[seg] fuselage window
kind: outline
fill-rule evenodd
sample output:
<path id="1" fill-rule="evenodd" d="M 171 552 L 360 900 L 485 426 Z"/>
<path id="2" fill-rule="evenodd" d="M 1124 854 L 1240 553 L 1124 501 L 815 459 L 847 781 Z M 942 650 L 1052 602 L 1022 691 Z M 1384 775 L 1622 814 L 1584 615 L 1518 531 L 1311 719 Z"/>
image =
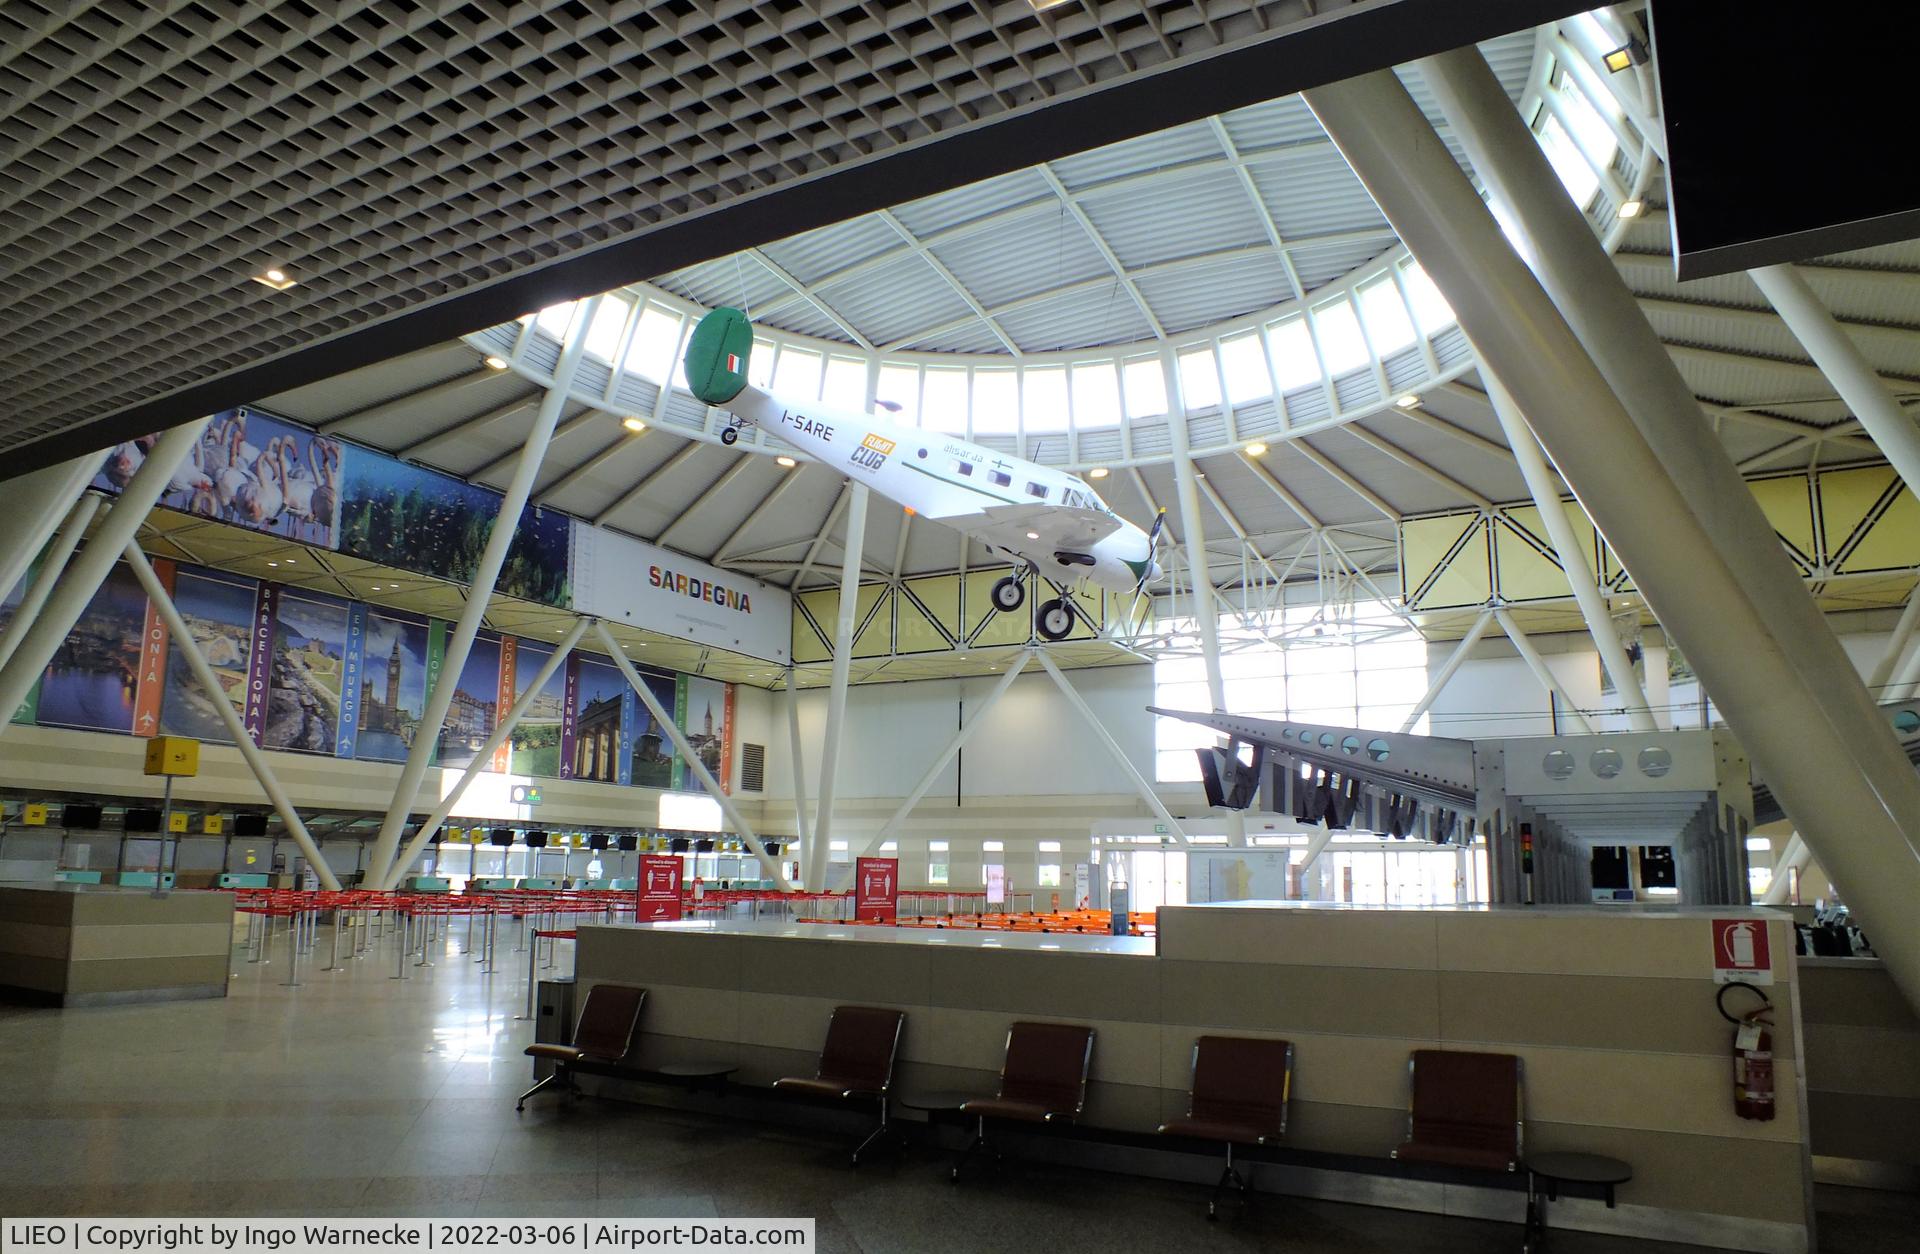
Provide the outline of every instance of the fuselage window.
<path id="1" fill-rule="evenodd" d="M 1045 485 L 1033 482 L 1028 482 L 1026 489 L 1028 494 L 1036 498 L 1045 499 L 1048 495 L 1048 489 Z"/>
<path id="2" fill-rule="evenodd" d="M 988 472 L 988 477 L 994 485 L 1002 487 L 1010 486 L 1012 481 L 1010 476 L 1004 472 L 995 470 Z"/>
<path id="3" fill-rule="evenodd" d="M 974 463 L 969 461 L 956 459 L 953 464 L 954 471 L 964 477 L 971 477 L 974 471 Z"/>

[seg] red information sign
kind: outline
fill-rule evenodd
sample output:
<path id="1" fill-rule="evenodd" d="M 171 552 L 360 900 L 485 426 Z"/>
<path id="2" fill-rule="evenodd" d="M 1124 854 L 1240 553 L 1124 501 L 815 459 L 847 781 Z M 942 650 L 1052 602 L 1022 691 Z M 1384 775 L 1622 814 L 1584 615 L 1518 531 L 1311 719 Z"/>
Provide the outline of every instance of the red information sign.
<path id="1" fill-rule="evenodd" d="M 856 862 L 855 893 L 855 916 L 856 920 L 892 923 L 897 917 L 898 891 L 898 860 L 891 858 L 859 858 Z"/>
<path id="2" fill-rule="evenodd" d="M 679 920 L 682 916 L 681 884 L 683 873 L 683 862 L 680 857 L 671 855 L 643 855 L 639 860 L 639 874 L 636 895 L 636 920 L 640 922 Z"/>
<path id="3" fill-rule="evenodd" d="M 1772 985 L 1773 979 L 1767 923 L 1762 920 L 1714 919 L 1711 924 L 1714 955 L 1714 978 L 1716 983 L 1740 982 L 1758 985 Z"/>

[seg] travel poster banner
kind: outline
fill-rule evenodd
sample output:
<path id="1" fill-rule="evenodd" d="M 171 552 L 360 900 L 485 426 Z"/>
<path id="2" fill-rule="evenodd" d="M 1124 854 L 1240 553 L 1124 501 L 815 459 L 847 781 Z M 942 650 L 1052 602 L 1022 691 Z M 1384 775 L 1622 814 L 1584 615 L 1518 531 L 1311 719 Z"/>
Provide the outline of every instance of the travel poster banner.
<path id="1" fill-rule="evenodd" d="M 730 790 L 730 765 L 731 729 L 729 725 L 730 706 L 726 684 L 717 680 L 683 675 L 677 677 L 674 708 L 678 725 L 703 765 L 720 781 L 724 790 Z M 687 789 L 694 786 L 692 774 L 683 762 L 675 762 L 672 788 Z"/>
<path id="2" fill-rule="evenodd" d="M 557 669 L 534 698 L 503 748 L 508 756 L 507 770 L 512 774 L 552 778 L 560 777 L 562 732 L 567 698 L 567 665 Z M 513 653 L 513 699 L 517 700 L 553 655 L 553 647 L 510 638 L 507 642 Z"/>
<path id="3" fill-rule="evenodd" d="M 339 548 L 344 552 L 385 565 L 470 583 L 502 503 L 499 492 L 348 444 L 345 448 Z M 495 589 L 499 594 L 559 606 L 571 604 L 570 563 L 573 521 L 562 513 L 529 506 L 524 510 Z"/>
<path id="4" fill-rule="evenodd" d="M 630 780 L 635 785 L 664 789 L 674 786 L 674 778 L 679 761 L 670 736 L 661 727 L 645 704 L 636 700 L 634 733 L 631 742 Z M 674 711 L 677 703 L 677 676 L 642 670 L 640 676 L 654 700 L 664 711 Z"/>
<path id="5" fill-rule="evenodd" d="M 428 667 L 429 635 L 427 619 L 373 607 L 368 613 L 354 758 L 393 762 L 404 761 L 424 710 Z"/>
<path id="6" fill-rule="evenodd" d="M 362 685 L 365 668 L 369 606 L 364 603 L 354 602 L 349 604 L 348 622 L 343 660 L 340 693 L 340 715 L 336 729 L 335 756 L 346 759 L 355 758 L 362 696 Z"/>
<path id="7" fill-rule="evenodd" d="M 158 733 L 170 642 L 170 631 L 156 604 L 148 598 L 141 642 L 141 654 L 136 685 L 133 731 L 136 736 L 151 737 Z M 153 558 L 151 565 L 163 588 L 171 595 L 175 585 L 176 566 L 171 560 Z"/>
<path id="8" fill-rule="evenodd" d="M 260 743 L 267 748 L 333 755 L 339 742 L 353 611 L 349 601 L 292 588 L 277 589 L 265 719 Z"/>
<path id="9" fill-rule="evenodd" d="M 447 716 L 440 735 L 436 760 L 441 766 L 465 769 L 494 729 L 500 709 L 501 642 L 497 636 L 481 634 L 476 636 L 465 664 L 457 677 Z"/>
<path id="10" fill-rule="evenodd" d="M 42 678 L 35 720 L 39 725 L 128 734 L 132 732 L 147 606 L 145 592 L 126 564 L 118 562 L 84 610 L 74 628 L 56 652 Z"/>
<path id="11" fill-rule="evenodd" d="M 311 430 L 248 408 L 219 413 L 205 428 L 186 465 L 176 470 L 158 506 L 329 549 L 337 548 L 343 444 Z M 150 435 L 115 446 L 92 483 L 95 488 L 117 495 L 141 468 L 159 437 Z"/>
<path id="12" fill-rule="evenodd" d="M 576 700 L 578 689 L 580 656 L 576 653 L 568 656 L 563 668 L 565 678 L 561 710 L 561 732 L 559 744 L 558 777 L 564 779 L 574 779 L 577 748 Z"/>
<path id="13" fill-rule="evenodd" d="M 516 684 L 519 641 L 516 637 L 508 636 L 501 639 L 496 688 L 496 727 L 499 719 L 503 719 L 517 698 Z M 513 744 L 509 741 L 501 744 L 496 750 L 487 769 L 497 773 L 507 773 L 512 767 Z"/>
<path id="14" fill-rule="evenodd" d="M 173 599 L 194 643 L 209 663 L 222 690 L 221 695 L 237 710 L 244 710 L 260 586 L 257 580 L 210 570 L 182 567 L 175 572 Z M 160 732 L 220 744 L 233 743 L 214 703 L 216 698 L 202 690 L 177 642 L 169 647 L 160 721 Z"/>
<path id="15" fill-rule="evenodd" d="M 243 706 L 245 731 L 256 746 L 262 741 L 269 698 L 272 642 L 278 605 L 278 585 L 263 582 L 258 585 L 251 622 L 251 639 Z"/>
<path id="16" fill-rule="evenodd" d="M 572 698 L 574 758 L 571 778 L 612 783 L 618 782 L 620 774 L 619 757 L 623 750 L 621 735 L 623 697 L 629 690 L 622 672 L 612 664 L 576 654 L 569 660 L 574 663 L 575 681 Z"/>

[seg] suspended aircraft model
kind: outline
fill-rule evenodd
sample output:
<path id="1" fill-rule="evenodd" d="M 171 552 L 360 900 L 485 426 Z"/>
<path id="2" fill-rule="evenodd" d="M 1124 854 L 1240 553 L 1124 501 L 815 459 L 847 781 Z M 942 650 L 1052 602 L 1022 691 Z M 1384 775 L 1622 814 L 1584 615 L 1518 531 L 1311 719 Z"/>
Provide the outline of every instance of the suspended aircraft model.
<path id="1" fill-rule="evenodd" d="M 1022 568 L 992 586 L 993 605 L 1002 612 L 1017 611 L 1026 601 L 1025 575 L 1047 580 L 1059 594 L 1038 606 L 1037 626 L 1044 639 L 1060 640 L 1072 632 L 1076 610 L 1063 585 L 1081 579 L 1110 592 L 1138 595 L 1160 569 L 1153 559 L 1165 515 L 1156 517 L 1150 534 L 1117 516 L 1090 486 L 1073 475 L 947 436 L 868 415 L 780 398 L 749 384 L 746 371 L 753 344 L 751 324 L 740 310 L 722 307 L 706 315 L 695 328 L 685 353 L 685 373 L 694 394 L 710 405 L 726 410 L 733 421 L 721 432 L 722 443 L 734 444 L 742 427 L 758 425 L 918 515 L 941 522 L 1011 559 Z"/>

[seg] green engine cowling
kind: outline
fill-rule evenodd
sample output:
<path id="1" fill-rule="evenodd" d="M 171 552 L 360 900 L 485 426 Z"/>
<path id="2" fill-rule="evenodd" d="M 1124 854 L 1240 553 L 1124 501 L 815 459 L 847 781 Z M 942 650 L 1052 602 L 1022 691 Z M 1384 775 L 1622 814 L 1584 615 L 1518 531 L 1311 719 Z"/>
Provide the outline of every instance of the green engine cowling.
<path id="1" fill-rule="evenodd" d="M 752 325 L 741 310 L 721 306 L 702 318 L 691 334 L 684 356 L 685 373 L 693 394 L 710 405 L 723 405 L 739 394 L 746 386 L 748 364 L 753 345 Z"/>

